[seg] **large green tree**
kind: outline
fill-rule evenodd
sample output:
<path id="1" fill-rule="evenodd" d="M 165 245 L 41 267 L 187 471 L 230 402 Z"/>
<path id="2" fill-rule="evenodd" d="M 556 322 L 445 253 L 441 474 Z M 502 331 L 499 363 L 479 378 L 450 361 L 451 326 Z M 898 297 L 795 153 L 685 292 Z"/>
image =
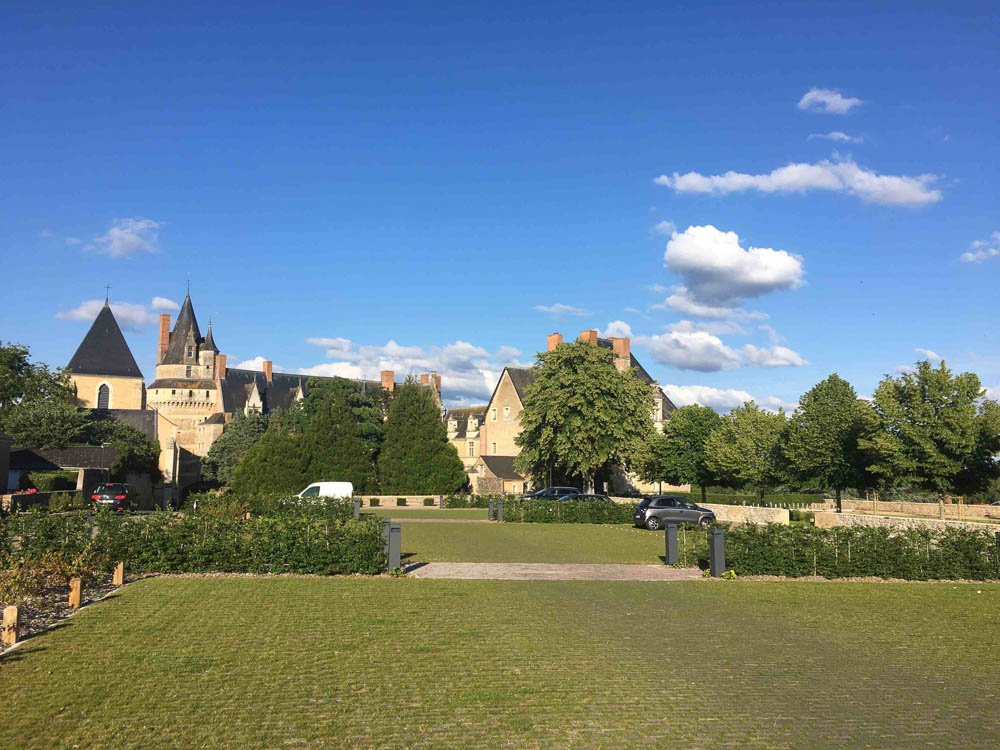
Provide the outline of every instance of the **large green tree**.
<path id="1" fill-rule="evenodd" d="M 534 478 L 537 484 L 545 483 L 549 475 L 581 477 L 590 489 L 598 478 L 617 466 L 630 470 L 643 457 L 654 430 L 652 421 L 653 397 L 652 387 L 636 378 L 631 371 L 622 372 L 615 368 L 612 350 L 577 341 L 561 344 L 554 349 L 537 355 L 535 380 L 526 390 L 519 419 L 522 431 L 514 441 L 522 450 L 514 462 L 519 471 Z"/>
<path id="2" fill-rule="evenodd" d="M 431 493 L 442 494 L 457 491 L 467 480 L 462 462 L 454 446 L 449 443 L 439 407 L 429 389 L 408 380 L 395 390 L 383 431 L 384 438 L 378 460 L 378 477 L 383 493 Z"/>
<path id="3" fill-rule="evenodd" d="M 897 377 L 885 376 L 873 394 L 873 415 L 870 431 L 859 443 L 872 455 L 868 469 L 887 485 L 910 485 L 941 494 L 970 494 L 984 490 L 998 473 L 997 455 L 1000 451 L 1000 406 L 994 401 L 983 398 L 984 392 L 978 377 L 972 373 L 952 374 L 943 361 L 936 368 L 928 361 L 917 362 L 915 371 Z"/>
<path id="4" fill-rule="evenodd" d="M 814 482 L 823 488 L 831 488 L 835 491 L 838 511 L 841 510 L 841 493 L 845 488 L 863 488 L 871 485 L 871 478 L 866 469 L 866 454 L 858 442 L 865 432 L 870 405 L 858 398 L 852 386 L 834 373 L 801 396 L 798 409 L 789 422 L 782 449 L 790 476 L 801 482 Z"/>
<path id="5" fill-rule="evenodd" d="M 315 409 L 301 438 L 302 454 L 307 457 L 306 475 L 307 481 L 350 481 L 358 494 L 369 494 L 377 491 L 372 444 L 365 440 L 360 419 L 357 412 L 357 394 L 346 390 L 330 392 Z"/>
<path id="6" fill-rule="evenodd" d="M 760 409 L 754 402 L 750 401 L 723 416 L 706 441 L 706 467 L 718 477 L 721 484 L 738 488 L 753 487 L 762 501 L 767 490 L 779 484 L 784 479 L 779 450 L 781 437 L 786 425 L 786 417 L 783 411 L 772 413 Z"/>
<path id="7" fill-rule="evenodd" d="M 281 420 L 275 419 L 261 438 L 245 453 L 233 472 L 231 488 L 241 494 L 280 493 L 295 494 L 307 486 L 306 475 L 307 457 L 303 456 L 301 449 L 301 436 L 296 434 Z"/>
<path id="8" fill-rule="evenodd" d="M 671 413 L 662 433 L 654 436 L 650 444 L 649 454 L 644 467 L 643 476 L 648 481 L 665 481 L 672 484 L 696 484 L 701 488 L 702 502 L 706 501 L 706 487 L 716 482 L 717 478 L 706 463 L 706 443 L 711 433 L 720 424 L 720 416 L 711 408 L 698 405 L 689 405 Z"/>
<path id="9" fill-rule="evenodd" d="M 254 411 L 247 415 L 241 410 L 237 410 L 229 423 L 225 425 L 222 433 L 212 444 L 207 454 L 201 461 L 202 477 L 207 480 L 218 482 L 224 485 L 230 484 L 236 467 L 243 456 L 266 432 L 269 421 L 268 416 Z"/>
<path id="10" fill-rule="evenodd" d="M 84 413 L 75 406 L 75 390 L 67 373 L 60 370 L 52 372 L 45 363 L 30 363 L 28 347 L 9 343 L 0 347 L 0 430 L 13 438 L 17 446 L 28 448 L 61 448 L 81 440 L 85 424 Z"/>
<path id="11" fill-rule="evenodd" d="M 154 483 L 162 480 L 162 473 L 159 468 L 160 445 L 158 441 L 150 439 L 146 434 L 131 426 L 109 419 L 90 421 L 84 431 L 84 440 L 91 445 L 107 445 L 114 449 L 116 457 L 109 466 L 111 478 L 118 481 L 125 481 L 129 473 L 146 474 Z"/>

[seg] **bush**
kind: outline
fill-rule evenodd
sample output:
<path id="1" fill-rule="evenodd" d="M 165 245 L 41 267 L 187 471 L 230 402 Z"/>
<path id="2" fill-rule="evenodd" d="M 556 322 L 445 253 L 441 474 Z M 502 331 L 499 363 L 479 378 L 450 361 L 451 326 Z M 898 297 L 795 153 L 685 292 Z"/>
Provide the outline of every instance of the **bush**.
<path id="1" fill-rule="evenodd" d="M 444 508 L 488 508 L 490 499 L 495 502 L 505 500 L 512 501 L 518 499 L 513 496 L 506 496 L 497 494 L 477 495 L 464 495 L 452 494 L 445 497 Z"/>
<path id="2" fill-rule="evenodd" d="M 39 471 L 35 472 L 22 473 L 19 479 L 19 489 L 35 489 L 39 492 L 50 492 L 64 490 L 76 490 L 78 471 Z"/>
<path id="3" fill-rule="evenodd" d="M 378 498 L 371 498 L 370 503 L 370 507 L 379 507 L 380 505 L 380 499 Z"/>
<path id="4" fill-rule="evenodd" d="M 637 504 L 609 502 L 597 500 L 587 501 L 564 501 L 509 498 L 504 504 L 504 522 L 549 523 L 596 523 L 607 524 L 632 523 Z"/>
<path id="5" fill-rule="evenodd" d="M 424 507 L 432 507 L 435 505 L 435 501 L 431 498 L 424 498 L 423 503 Z"/>
<path id="6" fill-rule="evenodd" d="M 407 505 L 407 501 L 406 498 L 397 498 L 396 501 L 396 506 L 398 507 Z"/>
<path id="7" fill-rule="evenodd" d="M 61 512 L 78 509 L 86 508 L 82 493 L 58 493 L 51 496 L 49 500 L 48 509 L 51 512 Z"/>
<path id="8" fill-rule="evenodd" d="M 811 526 L 787 526 L 772 524 L 765 527 L 750 525 L 729 528 L 726 533 L 726 564 L 739 575 L 775 575 L 793 577 L 817 575 L 827 578 L 866 577 L 898 578 L 907 580 L 956 579 L 986 580 L 1000 578 L 1000 553 L 993 532 L 955 528 L 940 530 L 917 528 L 901 530 L 863 526 L 822 529 Z"/>
<path id="9" fill-rule="evenodd" d="M 802 522 L 815 523 L 815 514 L 810 511 L 804 511 L 796 509 L 789 509 L 789 520 L 795 522 Z"/>

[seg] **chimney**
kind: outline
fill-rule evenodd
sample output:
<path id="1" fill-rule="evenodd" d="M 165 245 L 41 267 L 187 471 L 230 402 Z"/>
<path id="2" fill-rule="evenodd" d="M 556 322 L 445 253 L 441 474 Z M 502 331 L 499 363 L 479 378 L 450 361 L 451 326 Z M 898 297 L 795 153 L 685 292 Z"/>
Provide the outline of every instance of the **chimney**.
<path id="1" fill-rule="evenodd" d="M 429 383 L 429 374 L 421 374 L 420 379 L 421 386 L 422 385 L 428 385 Z"/>
<path id="2" fill-rule="evenodd" d="M 161 362 L 169 343 L 170 329 L 170 315 L 164 313 L 159 316 L 159 329 L 158 352 L 157 363 Z"/>
<path id="3" fill-rule="evenodd" d="M 614 362 L 616 369 L 623 372 L 628 370 L 631 366 L 630 343 L 630 339 L 626 337 L 622 338 L 611 337 L 614 350 Z"/>
<path id="4" fill-rule="evenodd" d="M 561 333 L 553 333 L 547 336 L 547 351 L 552 351 L 559 345 L 563 342 Z"/>
<path id="5" fill-rule="evenodd" d="M 218 354 L 216 362 L 216 372 L 219 379 L 221 380 L 226 378 L 227 370 L 227 355 L 222 354 Z"/>
<path id="6" fill-rule="evenodd" d="M 597 346 L 597 330 L 583 330 L 580 335 L 581 340 L 594 346 Z"/>
<path id="7" fill-rule="evenodd" d="M 391 370 L 383 370 L 381 373 L 381 384 L 382 388 L 390 393 L 394 392 L 394 372 Z"/>
<path id="8" fill-rule="evenodd" d="M 433 386 L 439 395 L 441 394 L 441 375 L 431 372 L 431 381 Z"/>
<path id="9" fill-rule="evenodd" d="M 273 362 L 269 360 L 264 360 L 262 366 L 263 371 L 267 382 L 270 383 L 272 382 L 273 368 Z"/>

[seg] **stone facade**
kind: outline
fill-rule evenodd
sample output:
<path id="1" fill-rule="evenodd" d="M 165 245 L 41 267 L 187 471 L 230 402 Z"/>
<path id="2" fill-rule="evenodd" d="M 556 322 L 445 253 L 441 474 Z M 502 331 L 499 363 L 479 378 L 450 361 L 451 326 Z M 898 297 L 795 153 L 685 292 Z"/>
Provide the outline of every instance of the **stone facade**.
<path id="1" fill-rule="evenodd" d="M 445 416 L 445 424 L 449 442 L 454 445 L 460 457 L 467 472 L 471 469 L 481 454 L 481 431 L 486 412 L 486 405 L 480 405 L 471 407 L 448 410 Z"/>
<path id="2" fill-rule="evenodd" d="M 1000 532 L 1000 525 L 980 522 L 966 522 L 934 519 L 928 518 L 913 518 L 867 515 L 855 513 L 838 513 L 831 511 L 816 511 L 814 514 L 816 526 L 820 528 L 831 528 L 839 526 L 868 526 L 900 529 L 921 528 L 937 529 L 956 528 L 988 532 Z"/>

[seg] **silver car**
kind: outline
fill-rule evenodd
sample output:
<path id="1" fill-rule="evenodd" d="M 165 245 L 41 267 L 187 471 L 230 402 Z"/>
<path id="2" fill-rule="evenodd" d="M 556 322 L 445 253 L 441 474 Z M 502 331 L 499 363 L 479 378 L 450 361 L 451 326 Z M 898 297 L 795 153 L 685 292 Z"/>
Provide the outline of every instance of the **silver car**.
<path id="1" fill-rule="evenodd" d="M 685 498 L 674 496 L 658 496 L 639 502 L 634 515 L 634 525 L 652 530 L 660 530 L 668 523 L 684 523 L 704 528 L 716 521 L 716 516 L 712 511 L 697 505 Z"/>

